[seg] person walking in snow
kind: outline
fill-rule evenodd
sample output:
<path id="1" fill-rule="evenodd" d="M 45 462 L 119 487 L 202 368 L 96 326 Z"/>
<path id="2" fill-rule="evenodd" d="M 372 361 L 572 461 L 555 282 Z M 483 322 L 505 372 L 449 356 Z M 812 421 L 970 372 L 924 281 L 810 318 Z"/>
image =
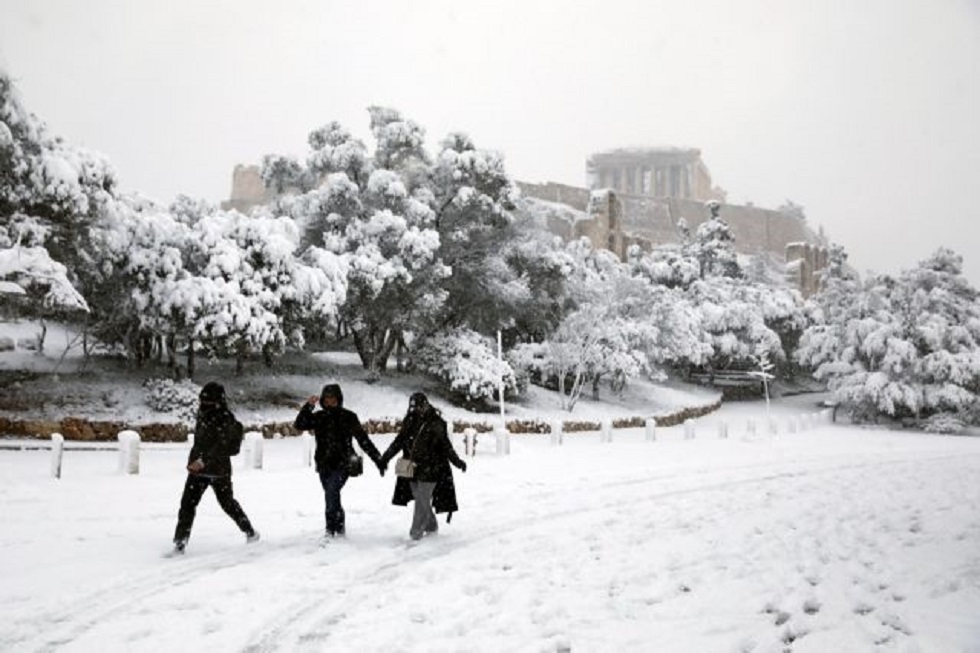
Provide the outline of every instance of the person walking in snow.
<path id="1" fill-rule="evenodd" d="M 410 500 L 415 502 L 412 522 L 409 533 L 412 540 L 418 540 L 427 534 L 433 534 L 439 531 L 435 513 L 448 512 L 447 523 L 451 520 L 452 513 L 458 510 L 454 481 L 450 463 L 465 473 L 467 465 L 457 454 L 448 436 L 447 425 L 439 411 L 430 404 L 425 394 L 417 392 L 411 395 L 407 412 L 398 434 L 382 457 L 382 464 L 386 467 L 391 458 L 399 452 L 414 464 L 410 477 L 398 472 L 392 501 L 394 505 L 406 506 Z"/>
<path id="2" fill-rule="evenodd" d="M 325 540 L 345 535 L 345 515 L 341 500 L 341 491 L 350 476 L 351 466 L 357 457 L 351 440 L 356 439 L 360 447 L 376 464 L 382 477 L 385 471 L 379 452 L 368 436 L 355 413 L 343 407 L 343 394 L 339 384 L 329 384 L 324 386 L 319 397 L 310 396 L 299 412 L 294 424 L 298 430 L 313 431 L 316 443 L 314 458 L 317 472 L 324 492 L 326 529 Z M 313 411 L 318 402 L 321 410 Z"/>
<path id="3" fill-rule="evenodd" d="M 224 387 L 217 382 L 209 382 L 202 389 L 199 396 L 199 404 L 194 431 L 194 443 L 189 454 L 187 468 L 188 474 L 181 499 L 174 539 L 174 553 L 183 553 L 190 535 L 199 502 L 208 487 L 212 488 L 220 506 L 245 535 L 248 543 L 258 541 L 259 535 L 233 494 L 231 456 L 239 451 L 244 428 L 228 408 Z"/>

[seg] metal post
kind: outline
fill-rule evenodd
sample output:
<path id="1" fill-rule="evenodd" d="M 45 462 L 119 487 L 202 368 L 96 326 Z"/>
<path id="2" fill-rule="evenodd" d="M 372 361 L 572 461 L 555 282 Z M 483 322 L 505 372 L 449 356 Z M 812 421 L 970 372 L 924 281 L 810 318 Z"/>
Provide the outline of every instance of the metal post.
<path id="1" fill-rule="evenodd" d="M 499 374 L 498 385 L 500 412 L 501 424 L 502 428 L 506 429 L 505 399 L 504 396 L 504 362 L 502 352 L 502 333 L 499 329 L 497 333 L 498 357 L 498 365 L 500 372 Z"/>

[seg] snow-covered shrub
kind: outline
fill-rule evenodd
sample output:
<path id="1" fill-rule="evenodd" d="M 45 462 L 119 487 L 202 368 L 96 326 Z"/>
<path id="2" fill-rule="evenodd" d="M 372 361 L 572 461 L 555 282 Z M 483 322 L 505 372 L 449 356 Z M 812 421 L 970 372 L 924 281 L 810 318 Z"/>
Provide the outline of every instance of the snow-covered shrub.
<path id="1" fill-rule="evenodd" d="M 927 432 L 945 434 L 957 434 L 962 433 L 965 429 L 965 423 L 956 415 L 948 413 L 938 413 L 930 417 L 923 422 L 923 429 Z"/>
<path id="2" fill-rule="evenodd" d="M 435 336 L 424 341 L 417 352 L 415 362 L 420 370 L 442 380 L 451 392 L 464 396 L 467 401 L 483 402 L 497 398 L 499 379 L 503 376 L 506 393 L 514 394 L 517 390 L 516 376 L 508 363 L 497 358 L 495 343 L 489 338 L 467 329 L 456 329 L 448 333 Z"/>
<path id="3" fill-rule="evenodd" d="M 198 399 L 201 388 L 189 379 L 178 382 L 169 379 L 147 379 L 143 385 L 146 395 L 145 399 L 148 406 L 155 411 L 176 413 L 182 420 L 189 421 L 193 420 L 196 414 Z"/>

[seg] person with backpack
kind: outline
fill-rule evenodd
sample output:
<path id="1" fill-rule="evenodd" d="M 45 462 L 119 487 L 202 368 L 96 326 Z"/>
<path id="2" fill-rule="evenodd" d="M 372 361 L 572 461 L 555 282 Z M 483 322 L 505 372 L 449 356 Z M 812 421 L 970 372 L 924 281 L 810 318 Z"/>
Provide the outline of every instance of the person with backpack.
<path id="1" fill-rule="evenodd" d="M 381 458 L 384 467 L 399 450 L 403 455 L 396 465 L 396 482 L 392 501 L 394 505 L 406 506 L 409 501 L 414 501 L 413 518 L 409 533 L 412 540 L 418 540 L 428 534 L 434 534 L 439 530 L 435 513 L 448 512 L 447 523 L 451 520 L 452 513 L 458 510 L 454 481 L 450 463 L 465 473 L 468 466 L 457 454 L 448 436 L 447 425 L 439 411 L 430 404 L 425 394 L 416 391 L 410 398 L 408 410 L 398 434 Z"/>
<path id="2" fill-rule="evenodd" d="M 341 499 L 341 491 L 353 471 L 362 464 L 359 456 L 355 453 L 352 442 L 355 438 L 360 447 L 376 464 L 382 477 L 385 471 L 379 452 L 366 433 L 356 413 L 343 407 L 343 394 L 339 384 L 326 384 L 319 396 L 310 396 L 295 419 L 295 428 L 302 431 L 313 431 L 316 443 L 314 458 L 316 471 L 319 476 L 325 499 L 325 531 L 324 542 L 336 537 L 342 537 L 346 535 L 345 514 Z M 314 411 L 318 402 L 321 410 Z"/>
<path id="3" fill-rule="evenodd" d="M 212 488 L 220 506 L 246 536 L 246 543 L 256 542 L 260 537 L 233 494 L 231 457 L 240 451 L 244 428 L 228 408 L 224 387 L 217 382 L 209 382 L 202 389 L 199 396 L 199 404 L 194 431 L 194 442 L 189 454 L 187 466 L 188 475 L 183 490 L 174 537 L 174 553 L 183 553 L 190 536 L 198 505 L 207 487 Z"/>

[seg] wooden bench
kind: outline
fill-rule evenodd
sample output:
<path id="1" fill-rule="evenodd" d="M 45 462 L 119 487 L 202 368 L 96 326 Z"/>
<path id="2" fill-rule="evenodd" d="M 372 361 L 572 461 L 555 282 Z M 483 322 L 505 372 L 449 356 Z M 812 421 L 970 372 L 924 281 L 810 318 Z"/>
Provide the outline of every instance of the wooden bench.
<path id="1" fill-rule="evenodd" d="M 764 386 L 763 381 L 756 372 L 748 370 L 716 370 L 709 372 L 691 372 L 688 376 L 690 381 L 703 385 L 721 388 L 723 392 L 727 388 L 738 390 L 757 390 L 760 394 L 764 392 Z"/>

